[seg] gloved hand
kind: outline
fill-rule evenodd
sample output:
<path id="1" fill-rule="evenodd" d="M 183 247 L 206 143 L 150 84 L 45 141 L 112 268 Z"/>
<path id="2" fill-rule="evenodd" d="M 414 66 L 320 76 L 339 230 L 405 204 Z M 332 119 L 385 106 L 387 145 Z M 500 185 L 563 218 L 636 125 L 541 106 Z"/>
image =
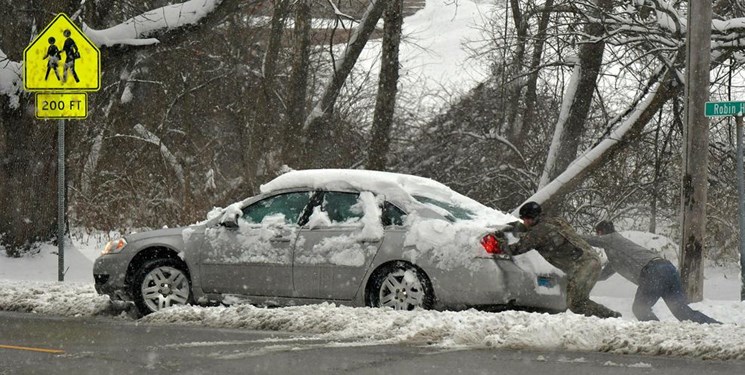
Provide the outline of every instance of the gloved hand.
<path id="1" fill-rule="evenodd" d="M 499 242 L 499 247 L 505 254 L 512 255 L 511 248 L 509 241 L 505 233 L 509 229 L 505 229 L 501 231 L 494 232 L 494 235 L 497 240 L 498 244 Z"/>

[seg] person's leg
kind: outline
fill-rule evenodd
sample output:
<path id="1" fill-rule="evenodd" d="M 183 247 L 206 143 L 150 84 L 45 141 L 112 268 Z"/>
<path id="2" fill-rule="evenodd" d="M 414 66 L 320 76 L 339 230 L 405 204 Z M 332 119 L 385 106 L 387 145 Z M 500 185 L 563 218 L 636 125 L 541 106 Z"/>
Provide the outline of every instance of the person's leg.
<path id="1" fill-rule="evenodd" d="M 678 320 L 685 321 L 690 321 L 698 323 L 721 323 L 698 311 L 693 309 L 688 306 L 688 298 L 683 290 L 681 280 L 676 268 L 669 262 L 663 262 L 657 268 L 661 282 L 664 287 L 662 291 L 662 297 L 672 313 Z"/>
<path id="2" fill-rule="evenodd" d="M 567 288 L 568 298 L 568 307 L 573 313 L 589 316 L 595 316 L 603 318 L 620 317 L 620 313 L 612 310 L 603 305 L 590 300 L 589 295 L 599 276 L 600 272 L 600 262 L 592 256 L 578 260 L 575 271 L 570 275 Z"/>
<path id="3" fill-rule="evenodd" d="M 639 279 L 639 283 L 632 306 L 632 310 L 636 318 L 640 321 L 644 321 L 659 320 L 657 316 L 653 313 L 652 308 L 661 296 L 658 280 L 654 276 L 654 272 L 652 272 L 653 265 L 648 265 L 643 269 Z"/>
<path id="4" fill-rule="evenodd" d="M 576 313 L 578 312 L 571 309 L 574 306 L 580 306 L 585 300 L 589 300 L 589 295 L 593 285 L 599 275 L 599 265 L 590 258 L 581 258 L 574 263 L 572 268 L 565 271 L 568 279 L 567 286 L 567 304 L 569 309 Z"/>

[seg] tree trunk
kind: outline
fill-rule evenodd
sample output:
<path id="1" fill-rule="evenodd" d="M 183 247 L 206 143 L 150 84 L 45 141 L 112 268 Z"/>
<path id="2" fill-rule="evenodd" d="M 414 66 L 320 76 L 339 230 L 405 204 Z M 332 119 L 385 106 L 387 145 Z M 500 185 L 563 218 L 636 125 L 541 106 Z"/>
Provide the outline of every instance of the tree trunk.
<path id="1" fill-rule="evenodd" d="M 565 194 L 576 188 L 585 177 L 606 163 L 613 154 L 629 144 L 628 140 L 639 134 L 645 126 L 667 101 L 679 94 L 681 87 L 674 79 L 674 74 L 668 71 L 658 85 L 657 90 L 646 95 L 650 96 L 643 102 L 638 104 L 633 112 L 629 114 L 620 130 L 615 131 L 597 146 L 575 160 L 572 168 L 564 172 L 525 201 L 537 201 L 549 209 L 562 199 Z"/>
<path id="2" fill-rule="evenodd" d="M 386 4 L 386 0 L 371 0 L 358 26 L 354 31 L 346 48 L 342 57 L 337 61 L 332 79 L 323 89 L 321 95 L 321 99 L 315 106 L 305 121 L 303 129 L 310 137 L 322 138 L 324 135 L 312 134 L 318 131 L 319 126 L 324 122 L 322 117 L 327 116 L 332 113 L 335 102 L 346 79 L 351 72 L 358 58 L 370 37 L 383 13 Z"/>
<path id="3" fill-rule="evenodd" d="M 546 33 L 554 1 L 552 0 L 546 0 L 541 15 L 538 32 L 536 38 L 531 59 L 530 72 L 526 86 L 525 101 L 525 111 L 521 123 L 517 124 L 512 135 L 511 140 L 516 147 L 521 148 L 526 135 L 525 130 L 534 123 L 536 115 L 537 89 L 537 83 L 539 76 L 539 69 L 543 55 L 543 48 L 546 41 Z"/>
<path id="4" fill-rule="evenodd" d="M 372 129 L 367 168 L 374 170 L 386 170 L 387 156 L 390 148 L 391 130 L 395 108 L 399 70 L 399 47 L 401 38 L 403 18 L 402 13 L 403 0 L 390 0 L 384 14 L 385 26 L 382 47 L 381 67 Z"/>
<path id="5" fill-rule="evenodd" d="M 252 124 L 245 124 L 252 128 L 249 141 L 250 146 L 246 153 L 246 160 L 254 164 L 257 177 L 261 177 L 268 172 L 277 169 L 282 161 L 273 157 L 275 152 L 281 152 L 283 145 L 283 140 L 280 128 L 282 111 L 279 97 L 281 90 L 277 78 L 277 72 L 281 70 L 280 54 L 286 21 L 290 8 L 290 0 L 275 0 L 266 49 L 262 62 L 261 95 L 257 95 L 256 108 L 256 121 Z M 305 114 L 296 114 L 295 116 L 301 118 Z"/>
<path id="6" fill-rule="evenodd" d="M 502 128 L 505 131 L 502 133 L 508 137 L 516 132 L 519 127 L 516 123 L 517 114 L 522 110 L 520 103 L 522 84 L 521 74 L 523 74 L 523 70 L 527 40 L 527 36 L 529 23 L 529 19 L 524 17 L 520 8 L 519 0 L 510 0 L 511 8 L 516 31 L 516 44 L 513 59 L 510 64 L 507 96 L 506 116 L 505 123 Z"/>
<path id="7" fill-rule="evenodd" d="M 295 30 L 293 50 L 293 58 L 291 66 L 291 73 L 288 84 L 287 107 L 288 114 L 284 131 L 283 158 L 291 167 L 302 160 L 297 148 L 301 137 L 302 126 L 306 111 L 307 93 L 307 83 L 310 47 L 311 15 L 311 0 L 298 0 L 295 5 Z"/>
<path id="8" fill-rule="evenodd" d="M 548 158 L 541 182 L 541 187 L 555 178 L 565 170 L 577 156 L 580 143 L 579 140 L 585 131 L 587 125 L 586 122 L 596 87 L 596 82 L 602 63 L 605 45 L 601 37 L 605 34 L 603 23 L 590 23 L 585 28 L 585 33 L 589 39 L 599 39 L 593 43 L 588 40 L 581 46 L 578 57 L 579 71 L 579 77 L 572 77 L 577 79 L 577 88 L 569 97 L 564 98 L 564 106 L 569 106 L 569 111 L 562 128 L 557 125 L 557 129 L 564 128 L 559 135 L 559 142 L 551 145 L 556 158 Z M 596 0 L 596 4 L 601 11 L 612 10 L 613 0 Z"/>

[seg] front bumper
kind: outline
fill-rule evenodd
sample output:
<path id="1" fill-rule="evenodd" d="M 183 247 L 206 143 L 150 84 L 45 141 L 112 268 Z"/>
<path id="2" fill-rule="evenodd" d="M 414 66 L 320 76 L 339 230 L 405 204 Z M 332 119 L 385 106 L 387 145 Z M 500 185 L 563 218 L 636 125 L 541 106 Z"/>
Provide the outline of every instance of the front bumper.
<path id="1" fill-rule="evenodd" d="M 100 294 L 109 295 L 112 300 L 118 300 L 131 301 L 132 297 L 129 286 L 126 283 L 126 268 L 129 262 L 125 262 L 122 256 L 118 254 L 111 254 L 98 257 L 94 263 L 93 269 L 93 273 L 95 285 L 95 290 Z"/>

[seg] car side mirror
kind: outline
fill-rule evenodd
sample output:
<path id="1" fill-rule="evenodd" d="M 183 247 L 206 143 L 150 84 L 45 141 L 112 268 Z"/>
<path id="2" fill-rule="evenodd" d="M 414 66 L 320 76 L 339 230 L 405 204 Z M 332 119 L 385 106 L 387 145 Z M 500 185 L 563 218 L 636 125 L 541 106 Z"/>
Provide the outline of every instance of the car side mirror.
<path id="1" fill-rule="evenodd" d="M 238 222 L 238 216 L 224 215 L 221 219 L 219 223 L 222 226 L 233 229 L 239 227 Z"/>
<path id="2" fill-rule="evenodd" d="M 239 207 L 235 205 L 231 205 L 226 208 L 222 216 L 219 221 L 219 224 L 228 228 L 239 228 L 238 221 L 241 216 L 242 216 L 242 212 Z"/>

